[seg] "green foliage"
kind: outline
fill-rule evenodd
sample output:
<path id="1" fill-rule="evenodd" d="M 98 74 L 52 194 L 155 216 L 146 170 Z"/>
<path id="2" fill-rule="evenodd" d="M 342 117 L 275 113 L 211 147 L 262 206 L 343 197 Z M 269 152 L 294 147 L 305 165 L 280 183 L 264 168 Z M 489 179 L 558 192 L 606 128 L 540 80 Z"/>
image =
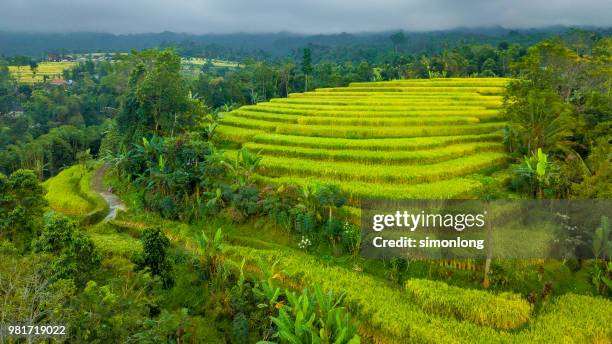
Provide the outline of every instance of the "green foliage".
<path id="1" fill-rule="evenodd" d="M 239 259 L 246 257 L 267 264 L 278 261 L 277 270 L 282 272 L 284 278 L 310 285 L 319 284 L 323 289 L 344 294 L 344 303 L 357 310 L 354 314 L 360 321 L 360 333 L 364 333 L 380 341 L 410 343 L 446 343 L 450 342 L 465 343 L 502 343 L 525 342 L 562 342 L 567 341 L 579 343 L 607 343 L 612 337 L 608 326 L 610 301 L 600 298 L 568 294 L 544 305 L 545 311 L 530 319 L 523 328 L 512 331 L 497 330 L 487 326 L 476 325 L 469 319 L 459 320 L 454 317 L 443 316 L 426 312 L 403 291 L 367 273 L 358 273 L 340 266 L 325 264 L 318 258 L 289 249 L 258 250 L 235 246 L 227 248 L 227 254 L 234 255 Z M 509 304 L 524 304 L 528 307 L 518 306 L 518 309 L 530 310 L 529 304 L 521 300 Z M 522 311 L 517 311 L 516 316 L 520 319 Z M 491 296 L 485 292 L 476 291 Z"/>
<path id="2" fill-rule="evenodd" d="M 232 322 L 232 332 L 231 343 L 236 344 L 249 344 L 249 325 L 246 316 L 242 313 L 238 313 L 234 318 Z"/>
<path id="3" fill-rule="evenodd" d="M 362 235 L 360 226 L 355 225 L 346 221 L 343 226 L 340 235 L 340 240 L 343 247 L 346 252 L 355 256 L 358 254 L 361 247 L 361 237 Z"/>
<path id="4" fill-rule="evenodd" d="M 0 290 L 2 294 L 2 305 L 0 309 L 0 319 L 8 320 L 27 325 L 42 325 L 52 323 L 59 323 L 66 324 L 74 312 L 69 303 L 76 292 L 73 281 L 65 280 L 54 281 L 49 274 L 48 257 L 40 255 L 30 255 L 20 256 L 16 254 L 6 255 L 0 252 Z M 0 335 L 0 341 L 8 343 L 7 333 L 3 331 Z"/>
<path id="5" fill-rule="evenodd" d="M 601 219 L 600 226 L 596 230 L 593 237 L 592 242 L 593 253 L 595 258 L 612 258 L 612 232 L 610 228 L 609 222 L 609 218 L 606 216 L 602 216 Z"/>
<path id="6" fill-rule="evenodd" d="M 530 48 L 527 54 L 513 66 L 521 75 L 523 79 L 510 83 L 505 101 L 505 111 L 509 118 L 509 133 L 506 140 L 512 151 L 534 156 L 539 148 L 550 154 L 550 164 L 556 168 L 555 175 L 548 179 L 549 190 L 555 197 L 566 198 L 575 197 L 580 198 L 605 197 L 610 194 L 609 171 L 609 128 L 612 115 L 609 80 L 612 75 L 609 67 L 612 61 L 604 51 L 610 50 L 603 39 L 596 50 L 596 56 L 581 56 L 577 54 L 586 46 L 582 38 L 574 51 L 558 39 L 541 42 Z"/>
<path id="7" fill-rule="evenodd" d="M 323 293 L 320 287 L 316 286 L 311 294 L 306 288 L 300 296 L 292 292 L 287 292 L 288 305 L 279 310 L 279 317 L 272 317 L 273 322 L 277 325 L 278 329 L 277 335 L 282 343 L 349 343 L 353 344 L 360 343 L 360 338 L 350 316 L 343 307 L 339 307 L 342 297 L 336 299 L 331 292 Z"/>
<path id="8" fill-rule="evenodd" d="M 351 181 L 348 180 L 340 182 L 336 179 L 324 177 L 300 177 L 294 176 L 269 178 L 260 176 L 256 178 L 263 182 L 274 185 L 293 184 L 303 186 L 307 186 L 316 183 L 341 185 L 344 193 L 352 200 L 370 197 L 376 198 L 403 199 L 409 198 L 418 199 L 428 198 L 437 199 L 444 199 L 458 197 L 469 194 L 477 189 L 480 185 L 479 181 L 469 178 L 455 178 L 444 180 L 419 184 L 398 185 L 397 183 L 386 183 L 380 182 L 376 183 L 376 188 L 373 188 L 371 182 Z"/>
<path id="9" fill-rule="evenodd" d="M 425 150 L 430 150 L 434 148 L 444 149 L 447 146 L 459 143 L 482 142 L 494 142 L 501 141 L 501 134 L 490 134 L 476 135 L 427 137 L 396 139 L 379 139 L 357 140 L 338 138 L 328 138 L 270 134 L 259 134 L 252 137 L 254 142 L 260 144 L 265 144 L 289 147 L 297 147 L 326 149 L 335 150 L 339 152 L 347 150 L 356 150 L 363 151 L 366 155 L 368 150 L 379 152 L 391 152 Z"/>
<path id="10" fill-rule="evenodd" d="M 44 190 L 36 177 L 31 171 L 23 170 L 18 170 L 8 177 L 0 172 L 0 239 L 6 239 L 12 242 L 17 247 L 22 250 L 27 249 L 31 240 L 38 234 L 41 224 L 41 219 L 46 203 L 44 197 Z"/>
<path id="11" fill-rule="evenodd" d="M 607 216 L 602 216 L 600 226 L 595 231 L 592 241 L 592 245 L 593 255 L 595 259 L 591 269 L 592 278 L 591 279 L 597 290 L 602 295 L 608 295 L 612 290 L 612 261 L 609 260 L 612 256 L 612 233 L 609 226 L 609 220 Z"/>
<path id="12" fill-rule="evenodd" d="M 548 160 L 548 156 L 542 152 L 542 148 L 538 148 L 537 153 L 529 157 L 525 156 L 524 158 L 524 162 L 515 169 L 519 179 L 522 178 L 527 185 L 531 194 L 541 199 L 544 197 L 544 190 L 551 187 L 551 181 L 552 167 Z M 515 180 L 515 183 L 519 183 L 524 182 L 521 180 Z"/>
<path id="13" fill-rule="evenodd" d="M 503 165 L 507 159 L 505 153 L 484 152 L 438 163 L 419 165 L 403 165 L 390 168 L 386 165 L 372 165 L 349 162 L 334 162 L 320 161 L 315 164 L 312 160 L 297 158 L 291 158 L 268 156 L 262 161 L 260 172 L 272 176 L 282 176 L 309 177 L 307 176 L 335 179 L 341 186 L 343 182 L 357 181 L 368 182 L 375 188 L 377 183 L 400 183 L 413 184 L 440 181 L 463 176 L 497 166 Z"/>
<path id="14" fill-rule="evenodd" d="M 571 187 L 571 192 L 577 198 L 595 198 L 608 199 L 612 197 L 612 183 L 609 182 L 612 180 L 612 154 L 612 149 L 608 138 L 602 137 L 596 141 L 591 150 L 591 152 L 586 160 L 588 171 L 581 181 L 574 183 Z"/>
<path id="15" fill-rule="evenodd" d="M 50 269 L 54 280 L 73 278 L 79 286 L 85 285 L 90 275 L 99 267 L 101 259 L 101 255 L 96 249 L 93 242 L 83 233 L 79 229 L 76 223 L 65 216 L 49 213 L 45 219 L 45 225 L 39 237 L 33 241 L 32 246 L 35 252 L 48 253 L 54 256 L 50 265 Z"/>
<path id="16" fill-rule="evenodd" d="M 376 151 L 341 149 L 343 150 L 297 147 L 252 143 L 248 142 L 244 146 L 250 149 L 259 150 L 264 154 L 280 157 L 296 157 L 313 160 L 340 161 L 346 161 L 371 164 L 402 165 L 407 164 L 434 163 L 474 154 L 479 152 L 496 151 L 503 151 L 503 146 L 499 143 L 474 143 L 450 145 L 443 148 L 433 148 L 424 150 L 392 152 L 388 151 Z"/>
<path id="17" fill-rule="evenodd" d="M 148 51 L 134 55 L 133 59 L 137 61 L 133 67 L 128 84 L 127 94 L 122 104 L 117 120 L 118 129 L 126 144 L 139 142 L 143 136 L 159 135 L 172 137 L 180 134 L 196 124 L 202 119 L 205 110 L 201 102 L 191 97 L 190 91 L 180 73 L 180 57 L 170 49 L 160 51 Z"/>
<path id="18" fill-rule="evenodd" d="M 149 275 L 141 272 L 124 276 L 120 274 L 108 279 L 106 284 L 100 284 L 94 281 L 89 281 L 82 292 L 74 297 L 71 303 L 74 314 L 67 325 L 72 329 L 68 333 L 70 342 L 81 343 L 104 342 L 115 342 L 119 340 L 126 340 L 132 336 L 136 337 L 142 327 L 142 323 L 147 321 L 152 293 L 158 289 Z M 120 263 L 125 264 L 125 260 Z"/>
<path id="19" fill-rule="evenodd" d="M 539 148 L 548 151 L 568 149 L 566 140 L 572 133 L 571 129 L 573 124 L 570 107 L 564 103 L 559 95 L 550 90 L 542 90 L 535 88 L 529 81 L 515 81 L 509 85 L 509 90 L 505 100 L 506 104 L 505 112 L 510 122 L 510 133 L 513 139 L 510 143 L 510 149 L 525 154 L 535 154 Z"/>
<path id="20" fill-rule="evenodd" d="M 22 168 L 33 170 L 41 180 L 57 174 L 63 168 L 74 164 L 78 162 L 76 155 L 78 152 L 89 149 L 92 151 L 97 148 L 100 136 L 99 128 L 96 126 L 92 126 L 85 128 L 80 128 L 70 125 L 64 125 L 59 127 L 51 128 L 48 133 L 44 133 L 32 140 L 29 139 L 29 134 L 24 132 L 25 129 L 17 127 L 14 129 L 19 131 L 18 138 L 14 143 L 8 146 L 6 151 L 0 149 L 0 156 L 2 160 L 0 163 L 0 170 L 4 171 L 8 173 L 15 170 Z"/>
<path id="21" fill-rule="evenodd" d="M 93 242 L 97 250 L 105 256 L 116 255 L 122 256 L 128 258 L 134 254 L 142 254 L 142 245 L 138 240 L 126 235 L 115 233 L 89 233 L 88 235 Z"/>
<path id="22" fill-rule="evenodd" d="M 310 74 L 312 74 L 313 70 L 312 63 L 312 50 L 309 48 L 304 48 L 303 51 L 302 65 L 301 66 L 305 81 L 304 82 L 304 91 L 308 91 L 308 78 Z"/>
<path id="23" fill-rule="evenodd" d="M 148 228 L 144 230 L 140 239 L 142 243 L 143 250 L 142 255 L 135 255 L 133 259 L 140 269 L 148 269 L 153 276 L 159 276 L 165 289 L 172 288 L 174 284 L 173 270 L 173 266 L 168 256 L 168 249 L 170 245 L 170 241 L 162 231 L 160 228 Z"/>
<path id="24" fill-rule="evenodd" d="M 190 321 L 187 309 L 180 309 L 179 311 L 171 312 L 164 310 L 157 319 L 147 319 L 144 323 L 144 328 L 141 332 L 137 333 L 132 336 L 133 340 L 145 343 L 179 343 L 183 340 L 188 340 L 193 334 L 189 332 L 188 326 Z"/>
<path id="25" fill-rule="evenodd" d="M 198 252 L 203 261 L 201 263 L 202 267 L 206 270 L 209 276 L 211 276 L 215 274 L 221 266 L 223 259 L 222 255 L 223 249 L 223 231 L 218 227 L 213 238 L 209 238 L 204 232 L 199 233 L 196 238 L 195 238 Z"/>

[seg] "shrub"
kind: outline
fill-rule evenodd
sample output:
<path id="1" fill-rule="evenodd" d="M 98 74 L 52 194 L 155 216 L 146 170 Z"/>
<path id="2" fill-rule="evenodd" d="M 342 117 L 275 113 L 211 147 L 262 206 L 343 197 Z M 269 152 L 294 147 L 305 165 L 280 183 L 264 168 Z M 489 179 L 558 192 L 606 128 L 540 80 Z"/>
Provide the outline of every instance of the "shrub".
<path id="1" fill-rule="evenodd" d="M 148 268 L 153 276 L 158 276 L 161 278 L 164 288 L 170 288 L 174 285 L 173 270 L 173 266 L 168 257 L 168 249 L 170 245 L 170 241 L 162 231 L 160 228 L 148 228 L 144 230 L 140 239 L 142 243 L 143 250 L 142 254 L 135 254 L 133 258 L 134 263 L 141 269 Z"/>
<path id="2" fill-rule="evenodd" d="M 231 205 L 232 206 L 242 213 L 244 217 L 248 217 L 257 214 L 259 211 L 259 206 L 258 199 L 259 193 L 258 189 L 253 186 L 242 186 L 244 187 L 239 187 L 237 191 L 233 194 L 232 198 Z"/>
<path id="3" fill-rule="evenodd" d="M 247 319 L 244 313 L 238 313 L 234 318 L 232 322 L 231 344 L 249 344 L 249 324 Z"/>
<path id="4" fill-rule="evenodd" d="M 355 255 L 359 252 L 361 245 L 361 230 L 359 226 L 352 224 L 346 221 L 343 226 L 342 231 L 340 235 L 342 245 L 345 251 L 351 254 Z"/>

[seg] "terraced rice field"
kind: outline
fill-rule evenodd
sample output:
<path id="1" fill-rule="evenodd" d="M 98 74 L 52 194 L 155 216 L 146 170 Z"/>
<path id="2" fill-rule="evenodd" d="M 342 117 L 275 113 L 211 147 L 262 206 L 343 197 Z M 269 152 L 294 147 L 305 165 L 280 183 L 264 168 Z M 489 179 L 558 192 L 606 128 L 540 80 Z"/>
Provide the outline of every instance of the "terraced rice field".
<path id="1" fill-rule="evenodd" d="M 19 83 L 30 84 L 42 82 L 46 79 L 48 80 L 57 79 L 61 79 L 63 71 L 71 68 L 77 64 L 74 62 L 43 62 L 38 65 L 35 75 L 30 66 L 9 66 L 9 71 L 11 74 Z"/>
<path id="2" fill-rule="evenodd" d="M 49 203 L 50 208 L 54 210 L 80 219 L 82 223 L 87 224 L 96 222 L 105 216 L 108 212 L 108 208 L 107 204 L 103 198 L 95 192 L 90 189 L 91 178 L 93 177 L 93 170 L 85 169 L 80 165 L 75 165 L 62 171 L 57 175 L 44 182 L 43 185 L 47 191 L 45 197 Z"/>
<path id="3" fill-rule="evenodd" d="M 238 143 L 263 155 L 258 178 L 266 183 L 286 183 L 307 184 L 317 182 L 340 185 L 353 199 L 372 197 L 400 199 L 405 198 L 452 198 L 464 196 L 480 185 L 470 174 L 488 172 L 505 165 L 507 157 L 503 150 L 501 129 L 505 126 L 500 109 L 507 79 L 497 78 L 476 78 L 452 79 L 421 79 L 381 82 L 353 83 L 346 87 L 320 89 L 250 106 L 245 106 L 223 115 L 218 132 L 225 140 Z M 231 150 L 228 155 L 235 156 Z"/>

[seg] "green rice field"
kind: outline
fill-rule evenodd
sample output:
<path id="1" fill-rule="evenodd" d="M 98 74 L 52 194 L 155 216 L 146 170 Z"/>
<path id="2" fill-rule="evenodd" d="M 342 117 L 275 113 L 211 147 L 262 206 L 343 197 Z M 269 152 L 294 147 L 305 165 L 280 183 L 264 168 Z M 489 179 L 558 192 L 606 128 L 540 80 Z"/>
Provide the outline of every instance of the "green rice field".
<path id="1" fill-rule="evenodd" d="M 19 83 L 26 84 L 32 84 L 42 82 L 45 80 L 61 79 L 64 70 L 69 69 L 75 66 L 76 62 L 41 62 L 38 66 L 35 73 L 30 66 L 9 66 L 9 72 Z"/>
<path id="2" fill-rule="evenodd" d="M 507 159 L 502 142 L 502 129 L 506 125 L 500 111 L 507 78 L 448 78 L 444 79 L 419 79 L 379 82 L 351 83 L 348 87 L 326 88 L 247 106 L 223 114 L 218 131 L 221 138 L 260 153 L 263 157 L 257 178 L 264 183 L 293 183 L 302 185 L 317 182 L 338 185 L 354 199 L 368 197 L 400 199 L 405 198 L 457 198 L 468 194 L 480 185 L 470 176 L 476 173 L 488 173 L 505 166 Z M 235 156 L 235 152 L 227 151 L 227 157 Z"/>

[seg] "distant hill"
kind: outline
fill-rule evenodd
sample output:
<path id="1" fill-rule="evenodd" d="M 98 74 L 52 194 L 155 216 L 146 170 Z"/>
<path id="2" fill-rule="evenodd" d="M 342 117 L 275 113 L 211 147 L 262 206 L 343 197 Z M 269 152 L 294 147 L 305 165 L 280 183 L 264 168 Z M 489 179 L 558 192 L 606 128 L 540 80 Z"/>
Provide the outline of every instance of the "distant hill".
<path id="1" fill-rule="evenodd" d="M 310 46 L 323 50 L 348 48 L 354 49 L 389 49 L 393 47 L 389 37 L 393 32 L 323 34 L 315 35 L 307 35 L 284 32 L 255 34 L 249 33 L 219 34 L 208 34 L 198 35 L 169 32 L 138 34 L 126 34 L 118 35 L 106 33 L 36 33 L 0 32 L 0 54 L 7 56 L 24 55 L 35 57 L 43 57 L 50 53 L 117 52 L 126 52 L 134 49 L 139 50 L 148 48 L 174 46 L 185 56 L 202 56 L 235 60 L 250 58 L 276 58 L 290 56 L 303 47 Z M 565 34 L 569 28 L 557 26 L 537 29 L 522 29 L 512 30 L 499 27 L 481 28 L 461 28 L 452 30 L 425 32 L 405 32 L 406 42 L 401 48 L 405 53 L 435 52 L 445 48 L 467 43 L 498 44 L 502 42 L 530 44 L 547 37 Z M 612 34 L 612 29 L 593 29 L 604 35 Z"/>

